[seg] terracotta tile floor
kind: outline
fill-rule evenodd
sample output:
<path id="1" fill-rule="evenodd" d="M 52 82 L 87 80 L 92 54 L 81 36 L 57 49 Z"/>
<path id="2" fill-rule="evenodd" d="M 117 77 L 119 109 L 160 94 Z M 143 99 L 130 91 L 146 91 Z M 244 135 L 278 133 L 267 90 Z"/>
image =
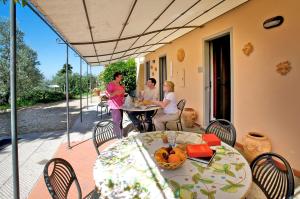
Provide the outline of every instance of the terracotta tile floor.
<path id="1" fill-rule="evenodd" d="M 58 149 L 54 157 L 58 157 L 62 158 L 66 160 L 71 164 L 74 169 L 82 190 L 83 196 L 87 195 L 91 191 L 94 189 L 93 170 L 93 165 L 95 160 L 97 156 L 93 143 L 91 139 L 81 142 L 73 142 L 72 144 L 73 148 L 69 150 L 66 143 L 62 144 Z M 41 175 L 38 181 L 33 189 L 29 195 L 28 199 L 36 199 L 40 198 L 47 199 L 51 199 L 50 195 L 45 185 L 43 175 Z M 75 186 L 71 188 L 69 198 L 76 198 L 77 194 Z M 98 149 L 102 150 L 109 145 L 112 141 L 107 143 L 106 143 Z"/>

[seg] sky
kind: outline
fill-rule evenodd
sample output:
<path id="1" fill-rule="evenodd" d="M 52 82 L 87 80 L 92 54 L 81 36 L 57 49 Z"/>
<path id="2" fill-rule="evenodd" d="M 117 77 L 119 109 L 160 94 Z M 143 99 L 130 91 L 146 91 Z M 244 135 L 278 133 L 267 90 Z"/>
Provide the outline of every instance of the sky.
<path id="1" fill-rule="evenodd" d="M 58 37 L 46 24 L 27 7 L 23 7 L 17 4 L 17 24 L 21 31 L 25 33 L 24 39 L 26 44 L 38 53 L 38 59 L 40 63 L 38 67 L 45 77 L 45 78 L 50 80 L 62 67 L 66 62 L 66 49 L 65 45 L 57 44 L 56 40 Z M 70 48 L 69 53 L 69 62 L 73 67 L 73 72 L 80 72 L 80 59 Z M 0 0 L 0 17 L 9 19 L 9 2 L 5 6 Z M 97 76 L 103 69 L 103 67 L 92 67 L 92 73 Z M 83 74 L 87 73 L 86 72 L 86 65 L 83 61 Z"/>

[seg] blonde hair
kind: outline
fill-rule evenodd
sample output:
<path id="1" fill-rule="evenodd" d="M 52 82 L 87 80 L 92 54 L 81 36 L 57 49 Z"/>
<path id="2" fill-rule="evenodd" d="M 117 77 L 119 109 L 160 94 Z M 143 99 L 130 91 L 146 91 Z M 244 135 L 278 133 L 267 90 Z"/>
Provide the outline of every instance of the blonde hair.
<path id="1" fill-rule="evenodd" d="M 171 81 L 165 81 L 164 84 L 166 84 L 169 88 L 169 92 L 174 92 L 174 90 L 175 84 Z"/>

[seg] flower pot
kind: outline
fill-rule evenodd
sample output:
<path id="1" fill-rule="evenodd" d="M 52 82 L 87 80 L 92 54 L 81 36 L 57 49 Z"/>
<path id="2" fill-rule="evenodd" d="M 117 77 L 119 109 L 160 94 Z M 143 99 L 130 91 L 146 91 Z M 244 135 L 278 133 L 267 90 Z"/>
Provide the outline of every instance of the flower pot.
<path id="1" fill-rule="evenodd" d="M 96 96 L 100 96 L 101 90 L 97 88 L 96 87 L 93 91 L 93 95 Z"/>
<path id="2" fill-rule="evenodd" d="M 197 115 L 194 109 L 192 108 L 184 108 L 182 115 L 182 117 L 183 125 L 188 128 L 192 128 L 194 126 L 197 116 Z"/>
<path id="3" fill-rule="evenodd" d="M 244 136 L 243 141 L 243 147 L 245 156 L 248 161 L 251 162 L 259 155 L 266 152 L 270 152 L 271 150 L 271 143 L 268 137 L 260 133 L 254 132 L 250 132 L 246 135 Z"/>

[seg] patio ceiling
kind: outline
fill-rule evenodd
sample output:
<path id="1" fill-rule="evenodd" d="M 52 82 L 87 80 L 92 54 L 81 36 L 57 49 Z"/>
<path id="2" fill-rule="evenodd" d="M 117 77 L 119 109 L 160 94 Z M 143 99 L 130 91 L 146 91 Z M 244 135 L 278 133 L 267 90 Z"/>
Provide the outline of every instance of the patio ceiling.
<path id="1" fill-rule="evenodd" d="M 130 57 L 142 57 L 149 53 L 196 28 L 201 28 L 202 25 L 249 0 L 45 0 L 31 0 L 32 4 L 37 10 L 52 26 L 58 33 L 64 37 L 66 41 L 72 45 L 90 65 L 105 65 L 120 60 L 128 59 Z"/>

